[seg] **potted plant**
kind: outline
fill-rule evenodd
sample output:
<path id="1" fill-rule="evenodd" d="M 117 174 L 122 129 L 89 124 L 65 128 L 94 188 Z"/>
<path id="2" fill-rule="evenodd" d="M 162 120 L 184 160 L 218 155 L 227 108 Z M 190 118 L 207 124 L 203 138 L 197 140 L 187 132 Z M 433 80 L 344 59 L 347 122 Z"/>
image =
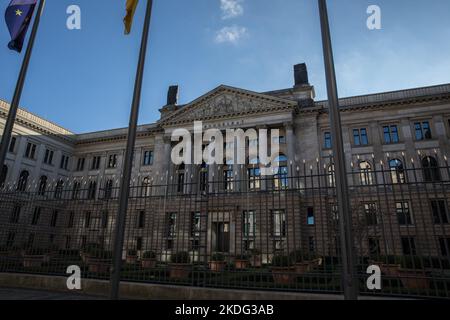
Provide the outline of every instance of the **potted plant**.
<path id="1" fill-rule="evenodd" d="M 102 248 L 99 244 L 95 243 L 89 243 L 85 245 L 84 245 L 80 252 L 80 256 L 83 263 L 87 263 L 88 257 L 90 252 L 94 252 L 97 250 L 101 250 Z"/>
<path id="2" fill-rule="evenodd" d="M 151 251 L 145 251 L 143 255 L 141 260 L 141 264 L 142 268 L 146 269 L 153 268 L 156 266 L 156 256 L 155 252 Z"/>
<path id="3" fill-rule="evenodd" d="M 137 262 L 137 251 L 133 249 L 127 251 L 126 259 L 126 263 L 129 264 L 136 264 Z"/>
<path id="4" fill-rule="evenodd" d="M 259 250 L 255 249 L 253 249 L 252 251 L 251 249 L 251 253 L 250 262 L 251 266 L 255 268 L 259 268 L 262 266 L 262 262 L 261 253 Z"/>
<path id="5" fill-rule="evenodd" d="M 383 273 L 388 276 L 393 277 L 399 277 L 399 271 L 401 267 L 402 260 L 401 257 L 395 256 L 387 256 L 380 259 L 381 261 L 370 260 L 369 262 L 371 265 L 375 265 L 379 266 L 382 272 Z"/>
<path id="6" fill-rule="evenodd" d="M 305 255 L 301 250 L 297 250 L 292 252 L 291 251 L 290 258 L 295 267 L 296 273 L 299 274 L 303 274 L 311 271 L 318 267 L 322 264 L 322 258 L 316 258 L 315 256 L 308 254 Z"/>
<path id="7" fill-rule="evenodd" d="M 24 268 L 40 268 L 46 260 L 46 257 L 47 251 L 43 249 L 39 248 L 31 248 L 26 250 L 25 249 L 23 256 L 23 264 Z"/>
<path id="8" fill-rule="evenodd" d="M 112 256 L 112 252 L 100 248 L 93 249 L 92 247 L 89 251 L 85 252 L 86 263 L 88 266 L 88 271 L 94 273 L 103 273 L 105 274 L 110 272 Z"/>
<path id="9" fill-rule="evenodd" d="M 214 253 L 211 257 L 210 261 L 209 262 L 209 267 L 212 272 L 223 272 L 226 266 L 225 256 L 221 253 Z"/>
<path id="10" fill-rule="evenodd" d="M 296 278 L 295 269 L 289 256 L 281 255 L 275 255 L 272 259 L 272 265 L 271 269 L 273 278 L 275 284 L 284 285 L 288 285 L 292 283 Z"/>
<path id="11" fill-rule="evenodd" d="M 401 267 L 398 271 L 398 275 L 401 281 L 403 286 L 408 289 L 415 290 L 425 290 L 430 288 L 430 272 L 426 272 L 422 259 L 419 257 L 411 257 L 407 256 L 402 259 Z"/>
<path id="12" fill-rule="evenodd" d="M 250 263 L 249 256 L 244 254 L 243 255 L 239 255 L 235 257 L 235 269 L 239 270 L 243 270 L 247 269 Z"/>
<path id="13" fill-rule="evenodd" d="M 171 258 L 171 262 L 169 265 L 169 277 L 173 279 L 184 279 L 188 278 L 191 270 L 191 265 L 189 262 L 189 256 L 188 252 L 179 252 L 177 253 L 172 255 Z"/>

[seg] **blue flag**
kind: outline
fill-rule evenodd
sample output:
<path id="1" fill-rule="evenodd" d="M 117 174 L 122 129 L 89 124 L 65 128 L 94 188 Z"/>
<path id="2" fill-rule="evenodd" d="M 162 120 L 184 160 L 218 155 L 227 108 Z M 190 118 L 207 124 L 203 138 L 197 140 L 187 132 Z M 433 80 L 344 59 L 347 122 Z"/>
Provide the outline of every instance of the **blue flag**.
<path id="1" fill-rule="evenodd" d="M 9 49 L 21 52 L 27 31 L 33 15 L 34 9 L 36 5 L 37 0 L 12 0 L 6 10 L 5 15 L 5 20 L 9 30 L 11 36 L 11 40 L 8 45 Z"/>

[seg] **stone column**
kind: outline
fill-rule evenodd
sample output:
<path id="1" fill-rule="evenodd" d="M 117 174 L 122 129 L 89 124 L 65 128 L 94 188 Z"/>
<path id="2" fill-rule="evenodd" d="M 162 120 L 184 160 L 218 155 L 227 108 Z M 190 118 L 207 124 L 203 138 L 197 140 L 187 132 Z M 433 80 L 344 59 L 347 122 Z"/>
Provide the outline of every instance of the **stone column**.
<path id="1" fill-rule="evenodd" d="M 296 141 L 294 129 L 294 126 L 292 122 L 285 122 L 284 125 L 286 138 L 287 152 L 288 164 L 287 162 L 288 170 L 288 176 L 289 188 L 293 188 L 294 187 L 294 183 L 293 178 L 295 175 L 295 145 Z"/>

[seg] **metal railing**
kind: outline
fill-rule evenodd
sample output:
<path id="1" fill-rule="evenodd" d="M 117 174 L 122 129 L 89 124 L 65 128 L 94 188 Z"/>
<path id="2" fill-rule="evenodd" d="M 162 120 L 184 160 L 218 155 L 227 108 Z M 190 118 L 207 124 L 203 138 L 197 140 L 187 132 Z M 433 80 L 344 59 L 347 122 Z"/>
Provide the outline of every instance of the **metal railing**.
<path id="1" fill-rule="evenodd" d="M 325 293 L 342 293 L 342 286 L 337 207 L 332 164 L 316 163 L 281 166 L 275 176 L 261 177 L 255 166 L 212 166 L 204 168 L 188 168 L 154 177 L 136 176 L 132 184 L 127 218 L 121 280 L 205 287 L 298 291 Z M 355 160 L 348 178 L 353 220 L 354 248 L 357 258 L 357 275 L 360 294 L 445 298 L 450 297 L 450 168 L 446 158 L 438 160 L 438 156 L 426 158 L 417 168 L 414 161 L 403 158 Z M 0 195 L 0 271 L 65 276 L 68 265 L 80 265 L 83 278 L 109 279 L 118 201 L 118 181 L 106 178 L 102 180 L 67 180 L 44 183 L 23 181 L 5 185 Z M 366 269 L 371 265 L 379 266 L 382 273 L 382 290 L 368 290 Z"/>

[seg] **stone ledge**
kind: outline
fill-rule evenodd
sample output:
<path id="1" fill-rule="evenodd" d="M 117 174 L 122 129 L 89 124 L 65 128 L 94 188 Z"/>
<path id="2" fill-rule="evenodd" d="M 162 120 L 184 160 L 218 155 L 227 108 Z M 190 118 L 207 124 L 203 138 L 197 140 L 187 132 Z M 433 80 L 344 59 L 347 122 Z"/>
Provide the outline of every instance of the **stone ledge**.
<path id="1" fill-rule="evenodd" d="M 124 299 L 168 300 L 277 300 L 343 300 L 343 296 L 339 295 L 302 293 L 271 291 L 258 291 L 231 289 L 221 289 L 181 286 L 126 282 L 121 282 L 120 293 L 120 297 Z M 0 287 L 32 289 L 71 293 L 80 293 L 93 296 L 107 297 L 109 293 L 109 281 L 88 279 L 82 280 L 82 290 L 78 291 L 71 291 L 66 288 L 67 277 L 8 273 L 0 273 Z"/>

